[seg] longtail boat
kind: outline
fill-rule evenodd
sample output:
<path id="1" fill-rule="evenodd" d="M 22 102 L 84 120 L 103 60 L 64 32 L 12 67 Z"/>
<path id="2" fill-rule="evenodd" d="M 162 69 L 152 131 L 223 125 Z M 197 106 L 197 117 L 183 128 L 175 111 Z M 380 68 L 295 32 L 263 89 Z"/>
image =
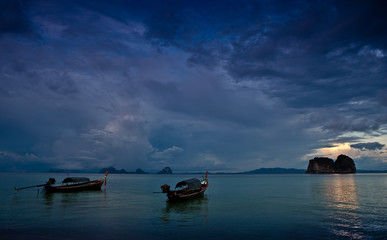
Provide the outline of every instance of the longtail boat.
<path id="1" fill-rule="evenodd" d="M 175 187 L 175 190 L 170 190 L 170 186 L 166 184 L 165 184 L 161 186 L 162 192 L 167 194 L 168 200 L 172 202 L 175 201 L 180 201 L 189 199 L 202 196 L 208 187 L 209 185 L 207 177 L 208 177 L 208 172 L 206 172 L 206 174 L 204 178 L 203 178 L 201 182 L 199 179 L 193 178 L 186 180 L 178 182 Z"/>
<path id="2" fill-rule="evenodd" d="M 107 171 L 104 177 L 100 179 L 90 181 L 90 179 L 85 177 L 68 177 L 63 180 L 61 184 L 55 184 L 56 182 L 55 178 L 49 178 L 48 182 L 44 184 L 37 185 L 26 187 L 19 188 L 15 188 L 15 192 L 16 192 L 23 189 L 35 187 L 43 187 L 46 193 L 67 192 L 91 191 L 96 190 L 101 190 L 102 185 L 105 184 L 106 186 L 106 181 L 108 173 L 108 171 Z"/>

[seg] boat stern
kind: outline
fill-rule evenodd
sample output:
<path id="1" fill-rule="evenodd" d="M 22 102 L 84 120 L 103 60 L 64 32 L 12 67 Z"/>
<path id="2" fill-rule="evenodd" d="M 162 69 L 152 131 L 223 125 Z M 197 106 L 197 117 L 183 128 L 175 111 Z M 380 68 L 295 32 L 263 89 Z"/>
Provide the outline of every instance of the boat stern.
<path id="1" fill-rule="evenodd" d="M 161 186 L 162 192 L 164 193 L 168 193 L 170 190 L 170 186 L 166 184 L 165 184 Z"/>

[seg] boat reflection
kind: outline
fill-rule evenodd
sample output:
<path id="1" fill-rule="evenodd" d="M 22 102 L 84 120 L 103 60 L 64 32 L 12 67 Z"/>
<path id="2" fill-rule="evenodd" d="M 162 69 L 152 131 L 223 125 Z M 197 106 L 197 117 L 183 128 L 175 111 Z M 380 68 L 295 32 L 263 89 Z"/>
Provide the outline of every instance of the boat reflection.
<path id="1" fill-rule="evenodd" d="M 166 202 L 166 207 L 163 209 L 161 218 L 165 224 L 171 224 L 175 223 L 181 226 L 191 225 L 194 221 L 202 221 L 207 222 L 208 212 L 208 200 L 206 195 L 202 196 L 202 197 L 180 202 Z"/>
<path id="2" fill-rule="evenodd" d="M 102 191 L 89 191 L 69 193 L 47 193 L 41 194 L 42 199 L 44 204 L 46 205 L 47 209 L 53 209 L 54 205 L 61 208 L 70 208 L 83 207 L 88 208 L 88 206 L 94 206 L 101 203 L 106 205 L 106 192 Z M 104 197 L 104 201 L 95 201 L 96 197 L 103 195 Z M 96 199 L 101 199 L 100 197 Z"/>
<path id="3" fill-rule="evenodd" d="M 364 234 L 362 231 L 362 222 L 357 212 L 359 208 L 358 195 L 354 175 L 330 175 L 325 178 L 322 186 L 323 194 L 324 204 L 329 210 L 329 224 L 332 229 L 334 235 L 339 238 L 362 239 Z"/>

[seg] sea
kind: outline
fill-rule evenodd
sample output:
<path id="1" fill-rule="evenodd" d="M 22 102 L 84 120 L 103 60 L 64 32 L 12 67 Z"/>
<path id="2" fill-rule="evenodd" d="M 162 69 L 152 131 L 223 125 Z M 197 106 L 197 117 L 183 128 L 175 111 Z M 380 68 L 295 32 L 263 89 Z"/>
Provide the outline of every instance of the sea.
<path id="1" fill-rule="evenodd" d="M 94 191 L 74 193 L 58 193 L 46 194 L 39 188 L 26 189 L 15 193 L 14 188 L 44 183 L 52 176 L 59 182 L 68 176 L 63 173 L 0 173 L 0 239 L 102 239 L 166 239 L 170 240 L 209 239 L 370 239 L 387 239 L 387 173 L 369 174 L 364 173 L 340 175 L 316 175 L 296 174 L 254 175 L 212 174 L 208 176 L 209 187 L 203 197 L 183 202 L 169 203 L 165 194 L 160 193 L 160 185 L 167 184 L 174 188 L 176 182 L 194 177 L 201 179 L 202 175 L 180 174 L 165 175 L 151 174 L 110 174 L 107 178 L 107 185 L 102 187 L 102 191 Z M 93 179 L 101 179 L 105 174 L 69 174 L 74 177 L 84 176 Z"/>

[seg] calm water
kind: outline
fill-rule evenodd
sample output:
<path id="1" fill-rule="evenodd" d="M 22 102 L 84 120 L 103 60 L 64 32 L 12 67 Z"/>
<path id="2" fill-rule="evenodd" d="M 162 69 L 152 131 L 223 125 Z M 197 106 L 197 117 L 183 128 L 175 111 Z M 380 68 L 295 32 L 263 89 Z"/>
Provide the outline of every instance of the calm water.
<path id="1" fill-rule="evenodd" d="M 154 194 L 162 184 L 166 183 L 172 186 L 177 182 L 191 177 L 202 177 L 193 175 L 109 175 L 106 190 L 94 192 L 42 194 L 35 189 L 29 189 L 14 193 L 13 188 L 43 183 L 53 176 L 60 182 L 66 174 L 30 174 L 0 173 L 0 239 L 223 239 L 387 239 L 387 174 L 321 175 L 209 175 L 210 186 L 203 198 L 182 203 L 167 203 L 165 194 Z M 104 174 L 71 174 L 71 176 L 87 176 L 93 179 L 100 179 Z"/>

